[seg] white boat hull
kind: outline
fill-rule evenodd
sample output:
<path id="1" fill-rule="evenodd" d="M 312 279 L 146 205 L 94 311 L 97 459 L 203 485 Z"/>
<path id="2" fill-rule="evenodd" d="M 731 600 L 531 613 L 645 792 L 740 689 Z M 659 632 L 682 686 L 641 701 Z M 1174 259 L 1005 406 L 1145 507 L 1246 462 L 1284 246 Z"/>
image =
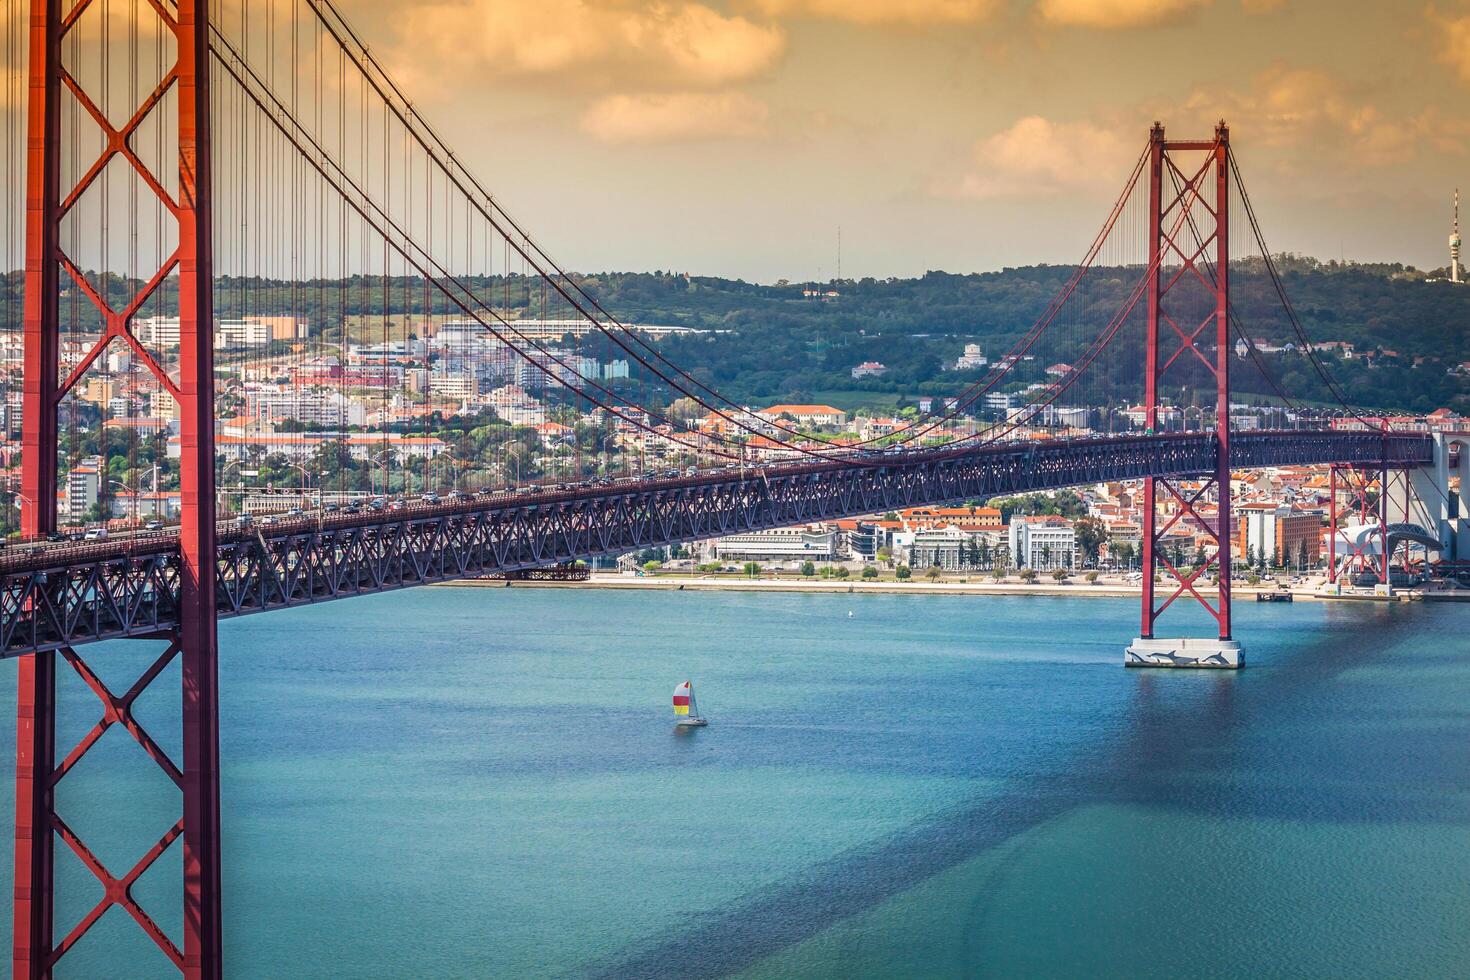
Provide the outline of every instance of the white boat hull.
<path id="1" fill-rule="evenodd" d="M 707 725 L 707 720 L 702 718 L 680 718 L 675 723 L 675 727 L 703 727 Z"/>

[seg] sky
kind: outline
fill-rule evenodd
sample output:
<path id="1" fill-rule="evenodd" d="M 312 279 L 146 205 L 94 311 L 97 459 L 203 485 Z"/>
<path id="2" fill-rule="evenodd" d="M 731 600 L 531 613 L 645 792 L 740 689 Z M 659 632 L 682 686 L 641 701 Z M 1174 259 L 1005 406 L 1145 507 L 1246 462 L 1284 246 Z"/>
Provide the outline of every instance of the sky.
<path id="1" fill-rule="evenodd" d="M 1089 244 L 1157 119 L 1177 138 L 1208 137 L 1223 117 L 1272 248 L 1321 257 L 1445 266 L 1452 190 L 1470 182 L 1470 0 L 784 0 L 335 0 L 415 103 L 507 208 L 566 267 L 584 271 L 660 269 L 763 281 L 829 279 L 840 273 L 848 278 L 982 271 L 1040 262 L 1074 264 Z M 0 92 L 23 93 L 18 72 Z M 303 0 L 272 0 L 287 11 Z"/>
<path id="2" fill-rule="evenodd" d="M 931 269 L 966 272 L 1039 262 L 1074 263 L 1094 234 L 1156 118 L 1176 137 L 1207 136 L 1224 116 L 1272 248 L 1338 258 L 1444 266 L 1453 186 L 1470 187 L 1470 0 L 848 0 L 445 0 L 429 3 L 344 0 L 344 9 L 426 114 L 511 210 L 566 264 L 582 270 L 671 270 L 760 280 L 828 278 L 836 274 L 839 230 L 844 277 L 916 275 Z"/>

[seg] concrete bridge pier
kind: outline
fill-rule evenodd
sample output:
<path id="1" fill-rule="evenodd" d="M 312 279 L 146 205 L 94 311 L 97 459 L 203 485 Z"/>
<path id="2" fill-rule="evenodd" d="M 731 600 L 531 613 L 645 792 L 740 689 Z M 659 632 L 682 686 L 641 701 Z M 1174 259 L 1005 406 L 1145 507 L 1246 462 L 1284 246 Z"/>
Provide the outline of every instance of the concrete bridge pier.
<path id="1" fill-rule="evenodd" d="M 1406 469 L 1399 478 L 1390 470 L 1384 518 L 1390 524 L 1406 523 L 1419 525 L 1440 541 L 1442 558 L 1449 560 L 1470 561 L 1470 482 L 1463 478 L 1462 472 L 1470 463 L 1470 436 L 1437 434 L 1433 437 L 1434 457 L 1432 464 Z M 1461 486 L 1452 490 L 1451 478 L 1461 475 Z"/>
<path id="2" fill-rule="evenodd" d="M 1125 667 L 1155 667 L 1237 669 L 1244 665 L 1243 651 L 1238 640 L 1207 638 L 1177 638 L 1173 639 L 1135 638 L 1125 651 Z"/>

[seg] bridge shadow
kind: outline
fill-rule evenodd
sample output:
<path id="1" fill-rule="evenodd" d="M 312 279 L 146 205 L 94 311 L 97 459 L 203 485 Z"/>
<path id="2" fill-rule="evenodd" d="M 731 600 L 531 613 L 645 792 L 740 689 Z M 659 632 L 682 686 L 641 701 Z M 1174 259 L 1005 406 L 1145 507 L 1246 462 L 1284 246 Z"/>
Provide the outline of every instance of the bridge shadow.
<path id="1" fill-rule="evenodd" d="M 939 813 L 877 843 L 837 855 L 747 899 L 699 916 L 634 952 L 607 959 L 588 972 L 596 977 L 631 978 L 665 976 L 671 962 L 696 963 L 702 973 L 719 976 L 737 973 L 1066 813 L 1097 805 L 1129 805 L 1202 815 L 1350 824 L 1415 823 L 1463 826 L 1470 823 L 1470 811 L 1455 790 L 1463 781 L 1470 713 L 1455 709 L 1409 723 L 1387 711 L 1368 720 L 1392 729 L 1393 737 L 1375 740 L 1352 728 L 1365 714 L 1357 708 L 1308 742 L 1286 742 L 1274 748 L 1291 756 L 1285 767 L 1270 773 L 1244 772 L 1254 785 L 1244 785 L 1240 771 L 1261 748 L 1250 740 L 1268 739 L 1296 704 L 1333 699 L 1333 683 L 1352 671 L 1384 666 L 1383 650 L 1403 647 L 1421 628 L 1410 616 L 1390 616 L 1374 632 L 1372 645 L 1343 645 L 1340 631 L 1257 672 L 1271 671 L 1270 684 L 1252 685 L 1250 675 L 1137 672 L 1127 727 L 1104 743 L 1078 747 L 1055 772 L 1039 774 L 1006 792 Z M 1170 699 L 1167 689 L 1181 683 L 1209 688 L 1202 713 L 1200 699 Z M 1412 766 L 1399 765 L 1405 745 L 1417 747 Z"/>

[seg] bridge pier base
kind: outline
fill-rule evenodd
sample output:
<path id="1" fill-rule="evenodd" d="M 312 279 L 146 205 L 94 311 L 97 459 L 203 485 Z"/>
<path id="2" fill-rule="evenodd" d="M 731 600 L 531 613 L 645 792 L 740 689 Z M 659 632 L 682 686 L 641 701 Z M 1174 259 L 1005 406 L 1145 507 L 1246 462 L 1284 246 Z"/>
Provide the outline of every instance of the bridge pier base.
<path id="1" fill-rule="evenodd" d="M 1244 665 L 1244 657 L 1239 641 L 1209 638 L 1136 638 L 1125 650 L 1124 661 L 1126 667 L 1237 669 Z"/>

